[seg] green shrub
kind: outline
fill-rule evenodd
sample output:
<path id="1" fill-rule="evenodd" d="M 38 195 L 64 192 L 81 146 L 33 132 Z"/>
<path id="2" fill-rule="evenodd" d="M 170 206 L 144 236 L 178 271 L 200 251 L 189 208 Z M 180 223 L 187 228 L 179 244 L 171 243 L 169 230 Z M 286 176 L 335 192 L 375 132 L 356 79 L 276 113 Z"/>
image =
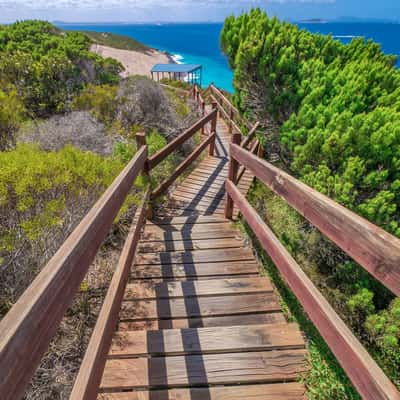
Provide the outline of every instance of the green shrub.
<path id="1" fill-rule="evenodd" d="M 90 84 L 73 100 L 73 108 L 80 110 L 87 110 L 92 112 L 92 113 L 99 121 L 109 125 L 114 121 L 118 109 L 117 90 L 118 90 L 117 86 L 105 85 L 94 85 Z"/>
<path id="2" fill-rule="evenodd" d="M 67 106 L 73 95 L 79 92 L 86 83 L 92 82 L 98 84 L 117 83 L 119 78 L 118 74 L 122 68 L 121 64 L 111 59 L 104 59 L 88 50 L 92 41 L 85 35 L 78 32 L 63 33 L 49 23 L 40 21 L 25 21 L 12 24 L 0 30 L 0 75 L 3 82 L 15 85 L 28 111 L 37 116 L 45 116 L 55 112 L 63 111 Z"/>
<path id="3" fill-rule="evenodd" d="M 18 98 L 17 93 L 15 89 L 10 89 L 6 91 L 0 90 L 0 151 L 3 151 L 12 147 L 15 143 L 15 134 L 19 127 L 22 117 L 24 110 L 23 106 Z"/>
<path id="4" fill-rule="evenodd" d="M 112 182 L 125 165 L 123 161 L 114 157 L 104 157 L 88 152 L 82 152 L 70 146 L 55 152 L 42 151 L 36 145 L 17 145 L 15 150 L 0 153 L 0 262 L 2 266 L 0 274 L 0 308 L 6 311 L 7 305 L 15 301 L 52 254 L 56 251 L 66 237 L 104 191 Z M 137 183 L 123 209 L 125 211 L 138 200 L 137 193 L 143 189 L 142 182 Z"/>

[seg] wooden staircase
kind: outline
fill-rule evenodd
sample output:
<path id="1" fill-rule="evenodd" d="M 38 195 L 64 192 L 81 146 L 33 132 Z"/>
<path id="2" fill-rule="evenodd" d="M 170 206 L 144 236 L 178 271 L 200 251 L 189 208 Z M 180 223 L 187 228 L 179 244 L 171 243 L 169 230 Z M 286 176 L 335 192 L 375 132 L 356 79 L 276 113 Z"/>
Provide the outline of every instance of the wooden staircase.
<path id="1" fill-rule="evenodd" d="M 228 145 L 231 139 L 226 123 L 220 118 L 217 127 L 216 156 L 205 158 L 169 196 L 169 201 L 145 228 L 138 248 L 139 252 L 133 265 L 119 316 L 118 330 L 114 335 L 100 386 L 100 399 L 112 400 L 166 399 L 170 400 L 293 399 L 304 399 L 305 388 L 298 381 L 305 368 L 305 343 L 297 325 L 287 323 L 271 282 L 260 274 L 260 267 L 251 249 L 246 245 L 237 228 L 224 217 L 225 182 L 228 176 Z M 247 192 L 253 178 L 247 170 L 240 181 L 239 187 L 243 193 Z"/>
<path id="2" fill-rule="evenodd" d="M 156 189 L 148 187 L 136 212 L 71 393 L 70 400 L 290 400 L 306 398 L 305 387 L 298 381 L 307 368 L 305 343 L 297 325 L 287 323 L 271 282 L 260 274 L 261 267 L 233 222 L 239 212 L 290 288 L 363 399 L 370 400 L 400 400 L 400 393 L 245 197 L 254 176 L 299 213 L 394 294 L 400 297 L 400 240 L 296 179 L 265 160 L 257 134 L 258 125 L 247 122 L 219 89 L 211 85 L 204 93 L 196 87 L 184 96 L 193 96 L 202 112 L 202 118 L 155 154 L 149 155 L 145 134 L 136 135 L 139 150 L 0 322 L 0 398 L 6 400 L 22 399 L 27 387 L 108 232 L 139 174 L 151 175 L 151 171 L 197 132 L 203 132 L 202 141 Z M 155 211 L 150 200 L 164 194 L 207 148 L 210 153 L 170 193 L 166 201 Z M 146 221 L 148 209 L 153 209 L 153 220 Z M 247 136 L 243 138 L 238 125 L 246 127 Z M 205 92 L 212 107 L 206 105 Z"/>

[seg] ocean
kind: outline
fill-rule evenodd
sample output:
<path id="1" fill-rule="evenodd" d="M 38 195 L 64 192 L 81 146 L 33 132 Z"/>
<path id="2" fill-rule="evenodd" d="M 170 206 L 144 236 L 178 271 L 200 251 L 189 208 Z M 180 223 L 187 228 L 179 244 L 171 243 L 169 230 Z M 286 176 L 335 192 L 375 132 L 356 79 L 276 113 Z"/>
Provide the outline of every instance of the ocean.
<path id="1" fill-rule="evenodd" d="M 219 37 L 222 27 L 222 23 L 179 23 L 173 24 L 59 24 L 60 28 L 75 30 L 89 30 L 115 33 L 130 36 L 149 46 L 172 54 L 177 63 L 203 64 L 203 85 L 208 86 L 211 82 L 228 91 L 233 91 L 232 81 L 233 75 L 226 58 L 219 47 Z M 298 23 L 299 26 L 312 32 L 318 32 L 324 34 L 331 34 L 337 39 L 347 44 L 355 37 L 365 37 L 381 44 L 384 52 L 400 56 L 400 24 L 392 23 L 332 22 L 330 23 Z"/>

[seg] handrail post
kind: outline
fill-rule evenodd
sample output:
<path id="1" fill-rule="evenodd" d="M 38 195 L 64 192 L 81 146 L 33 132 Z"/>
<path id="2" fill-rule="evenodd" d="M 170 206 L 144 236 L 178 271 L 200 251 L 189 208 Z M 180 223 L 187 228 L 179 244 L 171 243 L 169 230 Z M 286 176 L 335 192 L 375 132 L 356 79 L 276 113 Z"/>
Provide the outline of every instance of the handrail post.
<path id="1" fill-rule="evenodd" d="M 137 149 L 138 151 L 141 147 L 146 146 L 146 134 L 143 132 L 138 132 L 135 137 L 137 145 Z M 149 171 L 150 170 L 148 160 L 148 155 L 147 158 L 144 164 L 142 172 L 143 176 L 148 180 L 150 176 Z M 147 218 L 150 219 L 152 218 L 153 214 L 151 203 L 150 202 L 148 207 L 147 214 Z"/>
<path id="2" fill-rule="evenodd" d="M 261 142 L 259 140 L 258 146 L 257 157 L 262 158 L 263 156 L 263 147 Z"/>
<path id="3" fill-rule="evenodd" d="M 146 145 L 146 136 L 144 132 L 138 132 L 135 137 L 136 139 L 137 146 L 137 150 Z M 146 160 L 143 170 L 143 175 L 147 176 L 148 178 L 149 174 L 149 170 L 148 161 Z"/>
<path id="4" fill-rule="evenodd" d="M 217 126 L 217 122 L 218 112 L 215 112 L 215 114 L 212 120 L 211 121 L 211 130 L 210 134 L 213 135 L 214 135 L 214 139 L 211 141 L 209 149 L 209 154 L 210 156 L 214 156 L 215 150 L 216 130 Z M 215 110 L 218 108 L 217 103 L 213 102 L 212 105 L 212 109 Z"/>
<path id="5" fill-rule="evenodd" d="M 229 133 L 232 134 L 233 130 L 233 125 L 234 111 L 232 107 L 230 109 L 230 114 L 229 118 L 230 116 L 229 127 Z"/>
<path id="6" fill-rule="evenodd" d="M 229 180 L 233 182 L 235 184 L 236 182 L 239 165 L 239 164 L 230 154 L 229 175 Z M 230 219 L 234 218 L 233 217 L 233 211 L 234 205 L 233 200 L 229 194 L 227 193 L 225 209 L 225 218 Z M 232 143 L 235 144 L 240 145 L 241 139 L 241 134 L 237 132 L 235 132 L 232 137 Z"/>

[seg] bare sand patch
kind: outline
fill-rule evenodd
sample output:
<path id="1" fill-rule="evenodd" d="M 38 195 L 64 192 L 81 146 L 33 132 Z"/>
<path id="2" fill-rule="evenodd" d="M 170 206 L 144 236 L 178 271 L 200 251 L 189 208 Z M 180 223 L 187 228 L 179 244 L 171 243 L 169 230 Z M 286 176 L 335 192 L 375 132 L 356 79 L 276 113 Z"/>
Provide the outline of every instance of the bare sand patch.
<path id="1" fill-rule="evenodd" d="M 140 75 L 151 76 L 151 70 L 154 65 L 158 63 L 164 64 L 173 63 L 171 57 L 164 53 L 153 49 L 151 49 L 143 53 L 135 51 L 118 49 L 101 45 L 95 44 L 91 46 L 91 51 L 105 58 L 110 57 L 119 61 L 125 67 L 125 71 L 121 72 L 121 76 L 126 77 L 132 75 Z"/>

